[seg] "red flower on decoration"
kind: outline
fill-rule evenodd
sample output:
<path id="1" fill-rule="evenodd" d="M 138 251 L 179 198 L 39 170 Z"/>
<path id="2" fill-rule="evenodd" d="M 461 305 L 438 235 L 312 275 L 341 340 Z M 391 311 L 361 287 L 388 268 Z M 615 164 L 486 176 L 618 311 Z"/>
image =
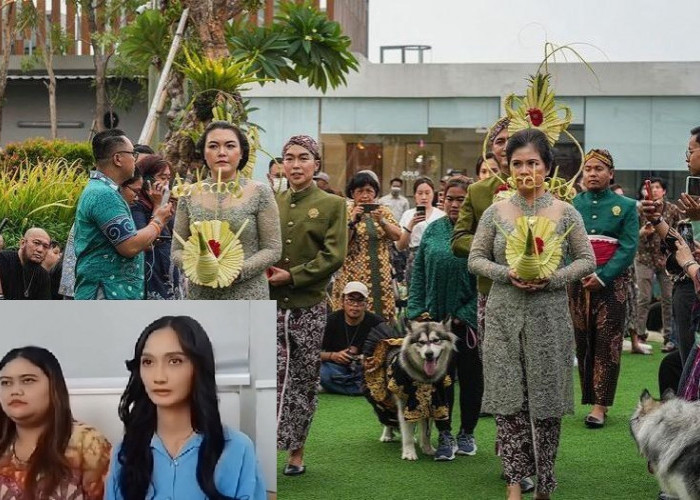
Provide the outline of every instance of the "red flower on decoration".
<path id="1" fill-rule="evenodd" d="M 543 252 L 545 243 L 544 243 L 543 239 L 539 237 L 535 237 L 535 242 L 537 249 L 537 253 L 540 254 Z"/>
<path id="2" fill-rule="evenodd" d="M 508 191 L 509 189 L 509 188 L 508 184 L 504 183 L 504 184 L 499 185 L 495 191 L 495 195 L 496 194 L 502 191 Z"/>
<path id="3" fill-rule="evenodd" d="M 536 127 L 540 126 L 543 122 L 544 117 L 542 111 L 536 108 L 531 108 L 527 110 L 527 112 L 530 118 L 531 123 Z"/>
<path id="4" fill-rule="evenodd" d="M 215 257 L 217 257 L 220 255 L 221 247 L 220 249 L 221 246 L 219 242 L 213 239 L 212 239 L 208 241 L 208 243 Z"/>

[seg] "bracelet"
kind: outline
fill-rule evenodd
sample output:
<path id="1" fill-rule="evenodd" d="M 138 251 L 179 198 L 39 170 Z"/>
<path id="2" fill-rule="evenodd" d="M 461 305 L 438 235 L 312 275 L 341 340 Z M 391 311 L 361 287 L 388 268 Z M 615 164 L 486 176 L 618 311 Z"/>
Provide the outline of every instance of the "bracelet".
<path id="1" fill-rule="evenodd" d="M 690 266 L 698 263 L 694 260 L 689 260 L 683 264 L 682 267 L 684 273 L 688 274 L 688 270 Z"/>
<path id="2" fill-rule="evenodd" d="M 157 235 L 160 235 L 162 228 L 155 220 L 151 220 L 149 223 L 149 225 L 151 225 L 156 229 L 157 233 Z"/>
<path id="3" fill-rule="evenodd" d="M 649 222 L 654 226 L 656 226 L 658 225 L 665 220 L 663 218 L 662 216 L 657 219 Z"/>
<path id="4" fill-rule="evenodd" d="M 163 223 L 163 222 L 158 219 L 157 219 L 154 217 L 152 217 L 150 222 L 152 222 L 156 224 L 157 225 L 162 228 L 164 224 Z"/>
<path id="5" fill-rule="evenodd" d="M 410 230 L 405 226 L 401 227 L 407 232 L 408 232 L 409 234 L 413 232 Z"/>

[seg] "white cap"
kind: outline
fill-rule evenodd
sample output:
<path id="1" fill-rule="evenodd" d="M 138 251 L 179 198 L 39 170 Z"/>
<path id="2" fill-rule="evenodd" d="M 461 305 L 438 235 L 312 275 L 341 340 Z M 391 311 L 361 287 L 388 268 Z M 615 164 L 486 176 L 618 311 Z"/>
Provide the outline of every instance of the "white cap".
<path id="1" fill-rule="evenodd" d="M 327 173 L 323 172 L 317 172 L 313 177 L 314 180 L 323 180 L 327 182 L 330 182 L 330 177 Z"/>
<path id="2" fill-rule="evenodd" d="M 348 282 L 343 290 L 343 295 L 347 295 L 351 293 L 358 293 L 362 295 L 366 298 L 369 296 L 369 291 L 367 287 L 364 283 L 357 281 Z"/>

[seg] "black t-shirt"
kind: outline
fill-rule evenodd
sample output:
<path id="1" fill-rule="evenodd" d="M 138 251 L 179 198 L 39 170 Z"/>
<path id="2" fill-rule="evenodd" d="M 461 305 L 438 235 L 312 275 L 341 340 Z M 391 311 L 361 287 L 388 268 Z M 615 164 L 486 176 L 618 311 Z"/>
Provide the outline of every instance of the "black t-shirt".
<path id="1" fill-rule="evenodd" d="M 339 310 L 332 313 L 328 316 L 323 339 L 322 350 L 328 352 L 336 352 L 341 351 L 352 345 L 358 347 L 358 352 L 362 352 L 363 345 L 371 328 L 380 323 L 385 321 L 383 317 L 370 312 L 365 312 L 365 316 L 362 322 L 353 326 L 346 324 L 343 310 Z"/>
<path id="2" fill-rule="evenodd" d="M 51 283 L 49 273 L 39 264 L 32 262 L 28 262 L 23 266 L 21 262 L 17 250 L 8 250 L 0 252 L 0 283 L 5 300 L 47 300 L 51 299 Z"/>

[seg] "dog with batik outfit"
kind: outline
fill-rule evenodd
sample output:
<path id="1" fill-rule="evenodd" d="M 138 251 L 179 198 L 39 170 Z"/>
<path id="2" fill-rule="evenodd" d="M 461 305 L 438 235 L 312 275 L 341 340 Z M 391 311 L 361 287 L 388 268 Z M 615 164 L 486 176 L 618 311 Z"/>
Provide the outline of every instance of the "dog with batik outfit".
<path id="1" fill-rule="evenodd" d="M 671 391 L 667 390 L 659 401 L 653 398 L 645 389 L 630 423 L 631 431 L 641 453 L 648 461 L 649 469 L 656 477 L 662 490 L 667 494 L 672 495 L 682 500 L 700 500 L 700 401 L 691 402 L 675 397 Z"/>
<path id="2" fill-rule="evenodd" d="M 416 424 L 421 424 L 418 440 L 422 452 L 431 456 L 435 451 L 430 442 L 432 420 L 446 420 L 450 417 L 445 389 L 452 383 L 447 373 L 452 354 L 456 349 L 456 336 L 450 332 L 450 321 L 442 322 L 409 322 L 406 326 L 406 335 L 402 338 L 392 338 L 387 330 L 373 330 L 368 337 L 364 351 L 365 395 L 373 406 L 384 428 L 380 441 L 392 441 L 394 429 L 400 428 L 402 443 L 402 460 L 417 460 L 414 437 Z"/>

